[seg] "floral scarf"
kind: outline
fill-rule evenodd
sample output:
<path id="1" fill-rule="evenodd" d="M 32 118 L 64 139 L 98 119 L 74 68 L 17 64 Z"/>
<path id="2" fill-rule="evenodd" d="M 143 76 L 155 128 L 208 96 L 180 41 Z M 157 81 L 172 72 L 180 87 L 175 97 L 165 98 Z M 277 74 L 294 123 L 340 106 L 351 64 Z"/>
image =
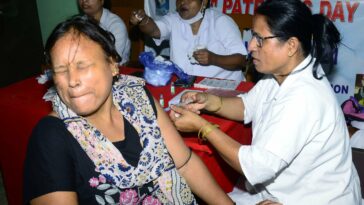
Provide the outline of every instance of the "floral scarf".
<path id="1" fill-rule="evenodd" d="M 139 187 L 152 181 L 157 191 L 153 192 L 162 204 L 196 204 L 193 194 L 183 178 L 178 173 L 165 145 L 159 128 L 157 124 L 157 119 L 148 97 L 143 87 L 145 84 L 144 80 L 132 76 L 120 75 L 118 80 L 114 84 L 112 90 L 114 103 L 120 112 L 138 132 L 143 149 L 137 166 L 133 167 L 127 162 L 117 148 L 99 131 L 94 127 L 84 118 L 76 114 L 63 103 L 57 94 L 52 98 L 53 109 L 64 122 L 67 128 L 90 158 L 96 166 L 95 171 L 112 182 L 113 185 L 121 189 Z"/>

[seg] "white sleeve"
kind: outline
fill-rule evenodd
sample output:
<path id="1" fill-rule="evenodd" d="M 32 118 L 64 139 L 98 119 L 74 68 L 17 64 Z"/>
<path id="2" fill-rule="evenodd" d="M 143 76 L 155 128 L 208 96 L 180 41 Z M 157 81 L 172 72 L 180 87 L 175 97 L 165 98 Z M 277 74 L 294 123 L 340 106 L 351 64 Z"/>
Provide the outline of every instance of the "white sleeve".
<path id="1" fill-rule="evenodd" d="M 294 159 L 313 137 L 322 131 L 323 124 L 325 123 L 325 126 L 332 126 L 332 122 L 326 122 L 323 117 L 329 117 L 325 112 L 326 109 L 323 108 L 313 99 L 315 95 L 312 95 L 308 89 L 300 89 L 299 87 L 295 87 L 289 94 L 275 102 L 273 106 L 269 108 L 269 112 L 270 118 L 268 119 L 269 123 L 259 134 L 266 139 L 262 145 L 266 149 L 283 159 L 285 161 L 289 163 Z"/>
<path id="2" fill-rule="evenodd" d="M 159 46 L 164 40 L 169 40 L 171 32 L 173 20 L 173 13 L 169 13 L 164 16 L 158 19 L 154 20 L 156 24 L 160 31 L 160 38 L 158 39 L 153 38 L 154 42 Z M 175 23 L 177 23 L 176 21 Z"/>
<path id="3" fill-rule="evenodd" d="M 121 65 L 129 60 L 130 52 L 130 41 L 128 37 L 128 32 L 126 27 L 123 21 L 117 15 L 110 12 L 106 12 L 104 9 L 105 15 L 105 16 L 101 21 L 101 26 L 103 27 L 114 35 L 115 39 L 115 47 L 118 53 L 122 58 L 122 60 Z"/>
<path id="4" fill-rule="evenodd" d="M 254 86 L 249 92 L 243 94 L 237 95 L 242 99 L 244 106 L 244 123 L 247 124 L 253 121 L 254 121 L 254 114 L 255 114 L 257 110 L 256 106 L 260 103 L 257 101 L 261 101 L 263 97 L 260 96 L 262 92 L 261 91 L 265 85 L 263 85 L 267 83 L 264 81 L 268 81 L 268 79 L 263 78 L 256 84 Z"/>
<path id="5" fill-rule="evenodd" d="M 229 52 L 230 56 L 232 54 L 236 54 L 238 53 L 243 55 L 247 55 L 247 51 L 242 39 L 242 35 L 237 25 L 234 21 L 233 19 L 226 15 L 223 15 L 216 20 L 215 31 L 220 40 L 224 46 Z"/>
<path id="6" fill-rule="evenodd" d="M 276 177 L 276 174 L 282 169 L 288 165 L 286 162 L 270 152 L 262 148 L 255 146 L 244 145 L 240 147 L 238 154 L 239 161 L 243 172 L 250 184 L 254 185 L 265 182 Z"/>

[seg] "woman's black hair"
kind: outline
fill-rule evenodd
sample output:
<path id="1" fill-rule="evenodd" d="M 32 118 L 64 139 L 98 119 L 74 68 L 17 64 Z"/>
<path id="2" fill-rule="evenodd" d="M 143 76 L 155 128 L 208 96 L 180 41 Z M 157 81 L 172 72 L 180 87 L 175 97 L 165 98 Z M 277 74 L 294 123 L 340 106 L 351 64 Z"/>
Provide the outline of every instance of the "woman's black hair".
<path id="1" fill-rule="evenodd" d="M 206 8 L 210 8 L 211 5 L 209 4 L 211 4 L 210 1 L 211 0 L 207 0 Z"/>
<path id="2" fill-rule="evenodd" d="M 104 0 L 103 8 L 109 9 L 110 10 L 112 5 L 111 0 Z"/>
<path id="3" fill-rule="evenodd" d="M 56 42 L 65 35 L 74 31 L 77 35 L 81 35 L 88 38 L 101 46 L 103 50 L 106 57 L 110 57 L 117 62 L 121 62 L 121 58 L 117 52 L 115 48 L 115 39 L 111 32 L 106 31 L 100 27 L 96 21 L 86 16 L 77 16 L 72 17 L 69 19 L 57 25 L 50 35 L 46 43 L 45 48 L 45 59 L 47 64 L 50 65 L 52 64 L 51 60 L 50 53 Z"/>
<path id="4" fill-rule="evenodd" d="M 207 2 L 205 8 L 205 9 L 210 8 L 210 0 L 207 0 Z M 204 0 L 200 0 L 201 4 L 202 4 Z"/>
<path id="5" fill-rule="evenodd" d="M 256 9 L 255 13 L 265 16 L 268 25 L 273 35 L 279 36 L 279 40 L 286 41 L 292 37 L 296 37 L 301 43 L 304 56 L 311 54 L 316 60 L 314 64 L 313 74 L 316 79 L 320 79 L 323 77 L 318 77 L 317 70 L 318 65 L 321 64 L 326 74 L 330 73 L 333 67 L 333 55 L 341 40 L 341 37 L 339 32 L 333 23 L 328 18 L 321 14 L 316 14 L 312 15 L 311 10 L 300 0 L 266 0 Z"/>

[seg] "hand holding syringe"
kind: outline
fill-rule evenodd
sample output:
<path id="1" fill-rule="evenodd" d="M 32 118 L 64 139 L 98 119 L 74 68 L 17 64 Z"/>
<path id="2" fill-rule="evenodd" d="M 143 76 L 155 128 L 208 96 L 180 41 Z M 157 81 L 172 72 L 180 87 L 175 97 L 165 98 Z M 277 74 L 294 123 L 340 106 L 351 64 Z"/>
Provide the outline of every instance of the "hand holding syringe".
<path id="1" fill-rule="evenodd" d="M 203 92 L 190 91 L 183 94 L 181 98 L 181 103 L 176 104 L 171 106 L 171 110 L 169 114 L 171 120 L 172 120 L 176 127 L 183 127 L 183 129 L 178 129 L 185 132 L 193 132 L 200 129 L 203 125 L 207 123 L 207 121 L 199 116 L 201 110 L 205 108 L 207 100 L 208 94 Z"/>
<path id="2" fill-rule="evenodd" d="M 180 107 L 184 107 L 184 108 L 189 104 L 193 102 L 193 100 L 192 99 L 188 99 L 185 101 L 181 102 L 177 104 L 173 104 L 176 106 Z M 178 113 L 176 113 L 174 114 L 176 118 L 180 117 L 180 114 Z"/>
<path id="3" fill-rule="evenodd" d="M 176 104 L 170 104 L 170 106 L 165 108 L 164 110 L 167 112 L 171 110 L 171 106 L 172 106 L 187 107 L 185 106 L 193 102 L 193 100 L 191 99 L 189 99 L 183 102 L 180 102 Z"/>
<path id="4" fill-rule="evenodd" d="M 183 94 L 180 99 L 180 103 L 175 104 L 171 104 L 172 107 L 172 105 L 176 106 L 181 107 L 197 114 L 200 114 L 201 110 L 205 108 L 208 95 L 209 94 L 199 91 L 190 91 L 183 93 Z M 174 113 L 176 114 L 175 117 L 180 117 L 180 113 Z"/>

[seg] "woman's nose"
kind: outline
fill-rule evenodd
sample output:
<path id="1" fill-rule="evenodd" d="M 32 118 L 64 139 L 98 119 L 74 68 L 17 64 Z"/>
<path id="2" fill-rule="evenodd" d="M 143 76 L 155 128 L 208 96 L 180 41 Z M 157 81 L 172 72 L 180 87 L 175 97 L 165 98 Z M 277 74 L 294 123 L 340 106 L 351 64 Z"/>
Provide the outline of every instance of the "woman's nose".
<path id="1" fill-rule="evenodd" d="M 179 5 L 184 5 L 185 4 L 185 0 L 180 0 L 179 3 Z"/>
<path id="2" fill-rule="evenodd" d="M 257 47 L 257 43 L 255 39 L 256 38 L 251 38 L 251 39 L 248 43 L 248 51 L 250 52 L 255 51 Z"/>
<path id="3" fill-rule="evenodd" d="M 80 85 L 80 77 L 77 71 L 77 69 L 69 69 L 68 73 L 69 77 L 68 75 L 69 81 L 69 86 L 72 87 L 76 87 Z"/>

